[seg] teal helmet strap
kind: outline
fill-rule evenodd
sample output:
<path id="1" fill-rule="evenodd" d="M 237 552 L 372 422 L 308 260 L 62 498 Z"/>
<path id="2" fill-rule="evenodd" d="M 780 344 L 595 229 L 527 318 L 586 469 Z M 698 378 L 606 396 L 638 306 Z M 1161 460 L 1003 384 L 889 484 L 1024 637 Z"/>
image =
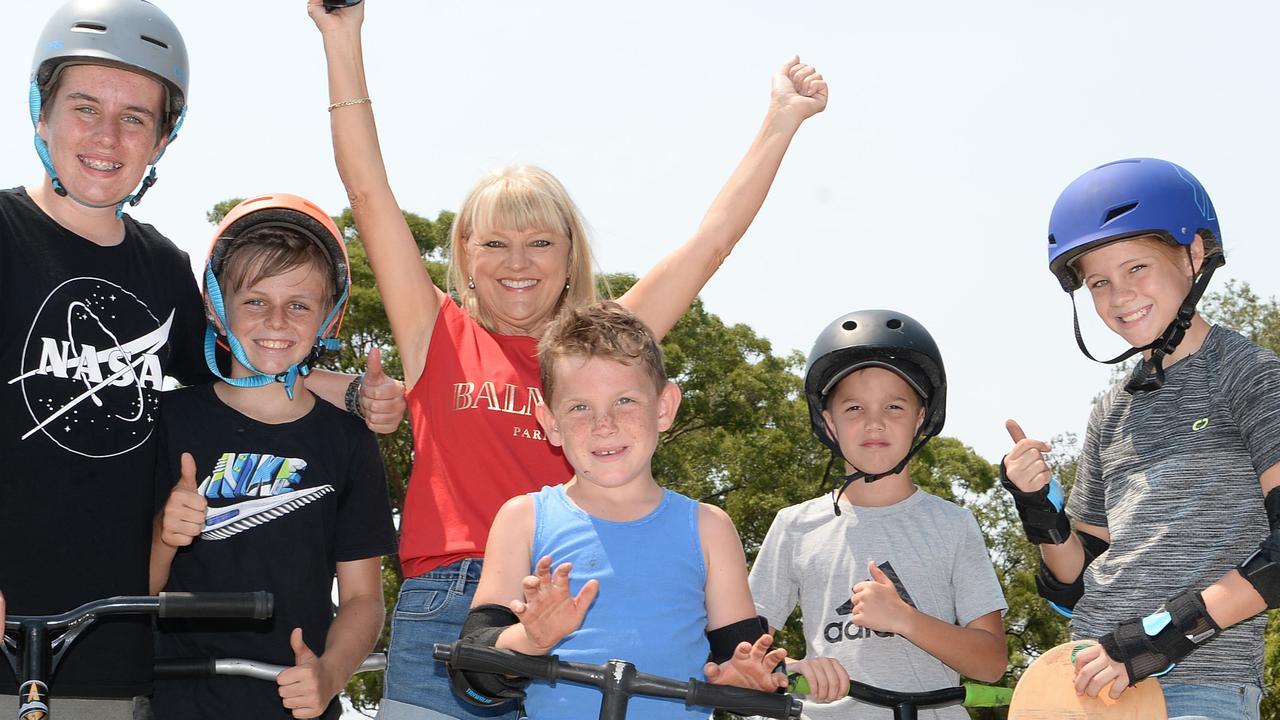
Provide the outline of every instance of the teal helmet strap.
<path id="1" fill-rule="evenodd" d="M 38 83 L 33 78 L 29 90 L 29 109 L 34 131 L 34 145 L 54 189 L 58 195 L 68 197 L 79 204 L 94 209 L 101 209 L 115 205 L 117 218 L 122 217 L 125 205 L 134 206 L 138 205 L 148 189 L 156 183 L 157 179 L 156 165 L 163 156 L 166 149 L 162 149 L 150 166 L 150 171 L 142 181 L 137 191 L 128 195 L 117 203 L 99 204 L 90 203 L 70 193 L 61 182 L 54 167 L 48 145 L 38 133 L 38 125 L 42 108 L 42 98 Z M 176 138 L 185 118 L 187 109 L 185 105 L 166 140 L 166 146 Z"/>

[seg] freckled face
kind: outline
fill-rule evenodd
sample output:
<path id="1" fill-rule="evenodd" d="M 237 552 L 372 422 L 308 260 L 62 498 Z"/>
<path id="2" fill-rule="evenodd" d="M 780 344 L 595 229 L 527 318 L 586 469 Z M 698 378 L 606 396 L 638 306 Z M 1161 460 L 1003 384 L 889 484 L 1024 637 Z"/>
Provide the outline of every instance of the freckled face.
<path id="1" fill-rule="evenodd" d="M 651 457 L 657 445 L 659 433 L 671 427 L 679 402 L 679 389 L 669 382 L 658 392 L 653 380 L 643 368 L 602 357 L 568 357 L 559 359 L 554 369 L 554 397 L 538 408 L 538 418 L 552 444 L 562 447 L 578 478 L 605 487 L 619 487 L 638 479 L 651 480 Z"/>
<path id="2" fill-rule="evenodd" d="M 329 310 L 329 291 L 324 275 L 308 263 L 275 276 L 263 278 L 251 285 L 230 293 L 226 297 L 227 320 L 231 330 L 242 345 L 250 362 L 263 374 L 278 374 L 306 358 L 314 345 L 316 336 Z M 233 359 L 233 377 L 244 377 L 253 374 Z"/>

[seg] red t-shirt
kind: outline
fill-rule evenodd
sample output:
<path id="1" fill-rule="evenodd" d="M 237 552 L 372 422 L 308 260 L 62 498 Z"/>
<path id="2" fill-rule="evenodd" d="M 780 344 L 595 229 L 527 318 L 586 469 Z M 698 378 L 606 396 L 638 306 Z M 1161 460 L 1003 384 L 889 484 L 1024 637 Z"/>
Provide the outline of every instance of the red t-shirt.
<path id="1" fill-rule="evenodd" d="M 445 297 L 433 331 L 423 374 L 406 398 L 413 430 L 415 455 L 401 526 L 400 558 L 406 578 L 467 558 L 483 557 L 489 528 L 499 508 L 507 499 L 568 480 L 574 474 L 560 449 L 548 443 L 534 415 L 534 405 L 542 400 L 535 339 L 527 336 L 506 336 L 488 332 L 453 302 Z"/>

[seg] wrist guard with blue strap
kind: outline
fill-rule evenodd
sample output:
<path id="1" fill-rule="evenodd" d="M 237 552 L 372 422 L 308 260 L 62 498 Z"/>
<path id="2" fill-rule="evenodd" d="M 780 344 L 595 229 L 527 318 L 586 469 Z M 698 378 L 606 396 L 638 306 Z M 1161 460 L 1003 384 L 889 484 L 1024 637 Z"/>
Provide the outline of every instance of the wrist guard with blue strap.
<path id="1" fill-rule="evenodd" d="M 1064 493 L 1055 475 L 1044 488 L 1032 493 L 1022 491 L 1008 479 L 1003 459 L 1000 464 L 999 475 L 1001 484 L 1012 496 L 1027 537 L 1032 544 L 1062 544 L 1070 537 L 1071 527 L 1064 509 Z"/>
<path id="2" fill-rule="evenodd" d="M 1099 638 L 1099 642 L 1113 660 L 1124 663 L 1132 686 L 1146 677 L 1163 675 L 1194 650 L 1220 633 L 1221 629 L 1208 613 L 1200 593 L 1192 590 L 1186 590 L 1165 603 L 1162 610 L 1145 618 L 1128 620 L 1119 624 L 1115 630 Z"/>

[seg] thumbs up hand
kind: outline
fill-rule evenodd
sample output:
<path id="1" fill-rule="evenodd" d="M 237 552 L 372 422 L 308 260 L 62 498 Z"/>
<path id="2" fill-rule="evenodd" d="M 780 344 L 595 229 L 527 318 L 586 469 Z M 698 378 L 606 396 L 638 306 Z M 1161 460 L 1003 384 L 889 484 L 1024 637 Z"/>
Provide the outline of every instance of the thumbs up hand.
<path id="1" fill-rule="evenodd" d="M 893 633 L 903 635 L 916 610 L 902 600 L 892 581 L 880 569 L 873 560 L 867 565 L 871 579 L 857 583 L 852 589 L 852 622 L 868 630 Z"/>
<path id="2" fill-rule="evenodd" d="M 183 453 L 181 459 L 181 472 L 179 480 L 171 492 L 163 510 L 161 533 L 161 541 L 174 549 L 190 545 L 202 532 L 206 517 L 207 501 L 199 492 L 195 477 L 196 473 L 195 461 L 190 453 Z"/>
<path id="3" fill-rule="evenodd" d="M 1050 451 L 1050 446 L 1042 441 L 1028 438 L 1023 430 L 1015 420 L 1009 419 L 1006 423 L 1006 429 L 1015 444 L 1013 449 L 1004 457 L 1004 465 L 1006 476 L 1017 489 L 1025 493 L 1035 493 L 1048 485 L 1052 477 L 1052 472 L 1042 454 Z"/>
<path id="4" fill-rule="evenodd" d="M 322 657 L 315 654 L 304 641 L 301 628 L 294 628 L 289 640 L 295 655 L 295 666 L 282 671 L 276 680 L 283 706 L 291 711 L 294 718 L 313 718 L 321 716 L 340 688 L 330 689 L 333 685 Z"/>
<path id="5" fill-rule="evenodd" d="M 366 370 L 361 384 L 359 401 L 361 412 L 370 430 L 380 434 L 388 434 L 393 432 L 399 427 L 406 411 L 405 388 L 403 383 L 388 375 L 383 371 L 379 349 L 376 345 L 369 351 Z"/>

